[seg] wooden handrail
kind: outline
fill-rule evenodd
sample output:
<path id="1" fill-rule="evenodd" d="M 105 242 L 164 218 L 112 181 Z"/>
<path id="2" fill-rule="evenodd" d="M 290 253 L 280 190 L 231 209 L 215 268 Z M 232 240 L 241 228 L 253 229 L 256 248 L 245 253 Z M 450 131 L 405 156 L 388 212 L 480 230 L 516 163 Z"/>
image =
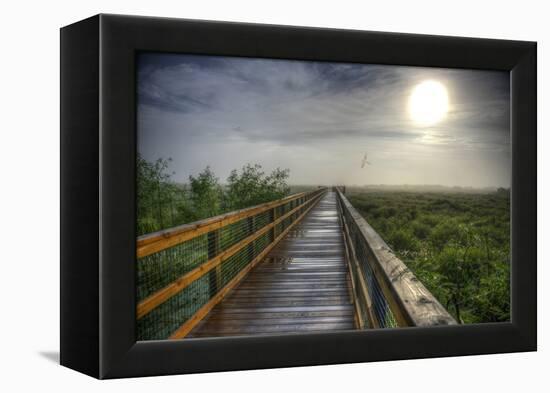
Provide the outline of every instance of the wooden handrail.
<path id="1" fill-rule="evenodd" d="M 291 195 L 281 199 L 220 215 L 195 222 L 174 227 L 140 236 L 137 240 L 137 258 L 141 258 L 158 252 L 212 231 L 221 228 L 238 221 L 264 212 L 305 196 L 311 195 L 326 189 L 323 188 L 308 192 L 303 192 Z"/>
<path id="2" fill-rule="evenodd" d="M 186 273 L 161 289 L 146 298 L 137 305 L 137 317 L 138 319 L 144 316 L 161 304 L 183 290 L 192 283 L 206 274 L 232 256 L 290 216 L 295 213 L 306 204 L 311 202 L 316 198 L 314 197 L 297 206 L 288 212 L 274 220 L 273 222 L 267 224 L 250 235 L 202 264 L 194 269 Z M 287 203 L 297 198 L 292 198 L 284 203 Z M 316 190 L 313 194 L 322 192 L 320 190 Z"/>
<path id="3" fill-rule="evenodd" d="M 355 225 L 361 235 L 359 241 L 364 241 L 369 252 L 367 263 L 369 263 L 388 303 L 400 326 L 428 326 L 457 324 L 454 319 L 432 294 L 416 277 L 413 273 L 394 253 L 380 236 L 367 222 L 351 204 L 337 187 L 337 193 L 342 209 L 345 209 L 353 221 L 347 225 Z"/>

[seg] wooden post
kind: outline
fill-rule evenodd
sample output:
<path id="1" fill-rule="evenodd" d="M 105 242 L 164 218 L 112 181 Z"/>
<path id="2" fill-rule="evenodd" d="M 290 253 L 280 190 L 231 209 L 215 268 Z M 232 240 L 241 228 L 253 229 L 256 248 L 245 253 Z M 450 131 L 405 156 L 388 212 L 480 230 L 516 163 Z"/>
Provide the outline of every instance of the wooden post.
<path id="1" fill-rule="evenodd" d="M 247 232 L 249 236 L 253 234 L 254 232 L 254 220 L 255 216 L 252 216 L 247 218 Z M 253 241 L 248 245 L 249 261 L 252 261 L 254 258 L 254 251 L 255 247 L 254 243 L 256 243 Z"/>
<path id="2" fill-rule="evenodd" d="M 275 240 L 276 236 L 276 226 L 272 226 L 274 227 L 270 230 L 269 241 L 270 245 Z M 276 208 L 272 208 L 270 211 L 269 216 L 270 223 L 273 223 L 276 219 L 275 215 L 276 217 L 275 210 Z"/>
<path id="3" fill-rule="evenodd" d="M 220 243 L 220 230 L 215 230 L 208 233 L 207 237 L 208 247 L 208 260 L 212 259 L 219 253 Z M 218 291 L 221 287 L 221 264 L 214 269 L 209 273 L 209 281 L 210 297 L 215 296 Z"/>

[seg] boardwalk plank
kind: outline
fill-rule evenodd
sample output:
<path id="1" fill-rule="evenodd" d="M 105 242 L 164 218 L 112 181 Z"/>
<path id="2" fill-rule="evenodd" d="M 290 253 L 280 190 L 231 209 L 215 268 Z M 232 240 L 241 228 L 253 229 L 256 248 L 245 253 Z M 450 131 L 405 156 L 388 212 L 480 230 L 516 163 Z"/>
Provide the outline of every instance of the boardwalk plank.
<path id="1" fill-rule="evenodd" d="M 349 278 L 344 253 L 343 239 L 336 207 L 335 193 L 329 192 L 322 199 L 308 214 L 248 275 L 222 302 L 218 304 L 202 322 L 195 327 L 188 337 L 204 337 L 270 334 L 304 333 L 354 329 L 354 310 L 349 288 Z"/>

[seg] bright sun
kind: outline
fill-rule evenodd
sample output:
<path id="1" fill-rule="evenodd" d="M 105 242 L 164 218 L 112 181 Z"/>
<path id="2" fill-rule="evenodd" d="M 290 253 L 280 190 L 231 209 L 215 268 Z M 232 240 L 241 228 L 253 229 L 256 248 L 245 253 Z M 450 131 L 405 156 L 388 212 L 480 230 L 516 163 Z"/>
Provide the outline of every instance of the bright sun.
<path id="1" fill-rule="evenodd" d="M 409 100 L 409 114 L 417 125 L 427 126 L 435 124 L 444 118 L 448 110 L 448 97 L 447 90 L 442 83 L 432 80 L 427 80 L 416 85 L 411 94 Z"/>

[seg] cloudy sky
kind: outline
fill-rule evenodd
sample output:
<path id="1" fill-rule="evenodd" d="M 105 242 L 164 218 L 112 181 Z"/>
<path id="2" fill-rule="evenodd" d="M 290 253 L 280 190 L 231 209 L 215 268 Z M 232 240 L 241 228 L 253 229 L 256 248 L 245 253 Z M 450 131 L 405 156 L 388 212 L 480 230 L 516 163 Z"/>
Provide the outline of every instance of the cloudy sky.
<path id="1" fill-rule="evenodd" d="M 175 180 L 183 182 L 209 165 L 223 183 L 232 168 L 239 168 L 248 163 L 260 163 L 267 172 L 277 167 L 290 168 L 290 184 L 432 184 L 481 187 L 510 186 L 509 75 L 505 72 L 373 65 L 146 53 L 138 57 L 138 151 L 148 160 L 172 157 Z M 411 94 L 416 86 L 427 80 L 438 82 L 445 87 L 448 97 L 448 110 L 441 120 L 432 125 L 419 124 L 409 112 Z M 366 152 L 371 165 L 361 169 L 361 162 Z"/>

